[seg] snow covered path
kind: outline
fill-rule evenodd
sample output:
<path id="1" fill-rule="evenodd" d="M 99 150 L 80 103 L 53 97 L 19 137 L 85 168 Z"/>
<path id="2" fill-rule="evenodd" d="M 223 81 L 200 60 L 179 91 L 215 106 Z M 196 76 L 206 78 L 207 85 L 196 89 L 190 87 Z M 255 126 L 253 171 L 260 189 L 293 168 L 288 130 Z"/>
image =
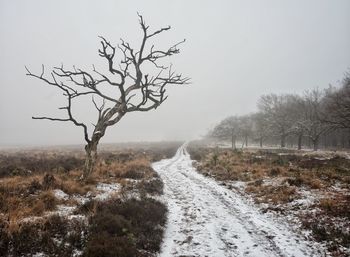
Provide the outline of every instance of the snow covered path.
<path id="1" fill-rule="evenodd" d="M 295 234 L 291 231 L 287 225 L 273 219 L 268 215 L 260 213 L 255 206 L 238 194 L 219 185 L 213 179 L 202 176 L 193 168 L 191 159 L 184 146 L 179 149 L 173 159 L 166 159 L 153 164 L 153 168 L 159 173 L 165 185 L 164 197 L 169 209 L 167 226 L 160 256 L 165 257 L 175 256 L 182 257 L 196 256 L 200 257 L 231 256 L 257 256 L 261 257 L 284 256 L 324 256 L 316 246 Z"/>

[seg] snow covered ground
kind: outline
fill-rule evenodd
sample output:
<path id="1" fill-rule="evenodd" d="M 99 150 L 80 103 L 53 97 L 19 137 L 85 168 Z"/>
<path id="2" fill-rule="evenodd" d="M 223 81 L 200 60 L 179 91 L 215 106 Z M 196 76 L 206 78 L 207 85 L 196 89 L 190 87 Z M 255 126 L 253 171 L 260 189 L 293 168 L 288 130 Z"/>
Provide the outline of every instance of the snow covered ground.
<path id="1" fill-rule="evenodd" d="M 253 203 L 240 194 L 221 186 L 214 180 L 197 173 L 187 152 L 185 146 L 181 146 L 172 159 L 167 159 L 153 164 L 153 168 L 158 172 L 164 183 L 164 197 L 169 209 L 167 226 L 165 236 L 160 255 L 162 257 L 179 256 L 198 256 L 202 257 L 231 256 L 257 256 L 261 257 L 286 256 L 326 256 L 322 247 L 316 243 L 308 241 L 302 236 L 294 232 L 288 224 L 268 214 L 261 213 Z"/>
<path id="2" fill-rule="evenodd" d="M 96 186 L 96 191 L 93 196 L 89 191 L 85 196 L 77 195 L 70 196 L 61 190 L 57 189 L 53 190 L 54 196 L 59 200 L 70 200 L 68 199 L 75 200 L 78 204 L 83 204 L 93 199 L 100 201 L 104 201 L 110 198 L 121 190 L 121 185 L 116 183 L 107 184 L 105 183 L 98 183 Z M 76 209 L 77 209 L 77 205 L 71 206 L 73 205 L 58 204 L 56 210 L 47 212 L 42 216 L 33 216 L 27 217 L 21 220 L 23 222 L 29 222 L 33 221 L 49 216 L 54 215 L 58 215 L 67 218 L 68 220 L 77 219 L 83 220 L 87 221 L 87 217 L 83 215 L 77 214 L 73 214 Z"/>

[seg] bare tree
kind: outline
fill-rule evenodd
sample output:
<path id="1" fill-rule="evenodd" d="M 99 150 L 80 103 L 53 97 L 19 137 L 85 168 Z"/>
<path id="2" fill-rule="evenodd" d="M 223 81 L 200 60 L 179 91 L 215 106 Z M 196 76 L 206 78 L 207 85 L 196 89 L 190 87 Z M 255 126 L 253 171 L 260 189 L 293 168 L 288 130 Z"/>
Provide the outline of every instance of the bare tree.
<path id="1" fill-rule="evenodd" d="M 350 72 L 347 72 L 342 82 L 342 87 L 338 89 L 331 86 L 326 92 L 325 99 L 325 113 L 323 117 L 322 117 L 324 121 L 333 125 L 340 128 L 350 129 Z"/>
<path id="2" fill-rule="evenodd" d="M 258 107 L 260 111 L 264 114 L 274 135 L 280 137 L 281 147 L 285 147 L 286 141 L 287 136 L 291 134 L 292 131 L 291 128 L 293 121 L 292 117 L 290 116 L 291 106 L 292 100 L 294 96 L 292 95 L 281 95 L 272 94 L 268 95 L 263 95 L 260 99 L 258 103 Z"/>
<path id="3" fill-rule="evenodd" d="M 242 146 L 244 143 L 247 148 L 248 146 L 248 138 L 252 135 L 253 125 L 252 115 L 244 115 L 240 117 L 239 118 L 239 129 L 240 133 L 239 133 L 243 138 L 243 142 Z"/>
<path id="4" fill-rule="evenodd" d="M 290 99 L 289 100 L 289 111 L 288 115 L 290 120 L 292 121 L 291 124 L 291 129 L 290 127 L 291 134 L 294 134 L 297 138 L 297 142 L 298 150 L 301 150 L 302 146 L 302 140 L 304 136 L 305 132 L 306 119 L 307 119 L 303 113 L 305 113 L 306 106 L 306 102 L 304 98 L 303 98 L 298 95 L 291 95 Z"/>
<path id="5" fill-rule="evenodd" d="M 318 150 L 320 137 L 331 129 L 332 129 L 332 126 L 324 122 L 321 116 L 324 112 L 323 91 L 322 93 L 319 89 L 315 89 L 310 91 L 306 91 L 304 97 L 305 104 L 303 116 L 304 116 L 303 129 L 305 136 L 309 137 L 312 142 L 314 151 Z"/>
<path id="6" fill-rule="evenodd" d="M 237 116 L 230 116 L 221 121 L 218 125 L 215 126 L 213 130 L 209 133 L 209 137 L 215 138 L 219 140 L 228 141 L 230 140 L 232 149 L 236 149 L 236 140 L 239 133 L 239 120 Z"/>
<path id="7" fill-rule="evenodd" d="M 126 113 L 141 111 L 139 112 L 143 112 L 155 109 L 159 106 L 167 99 L 166 88 L 169 85 L 182 85 L 188 83 L 189 79 L 173 71 L 171 65 L 162 65 L 161 61 L 166 58 L 179 53 L 178 46 L 186 40 L 175 44 L 165 50 L 156 50 L 154 45 L 148 46 L 148 42 L 163 32 L 170 30 L 170 26 L 152 32 L 151 33 L 142 16 L 138 15 L 143 35 L 140 46 L 136 49 L 132 48 L 130 44 L 122 40 L 119 45 L 114 46 L 102 36 L 101 38 L 101 47 L 98 52 L 100 56 L 106 60 L 108 67 L 108 73 L 99 72 L 93 65 L 92 73 L 87 71 L 73 67 L 73 69 L 67 69 L 62 66 L 56 67 L 51 71 L 49 76 L 45 76 L 45 70 L 43 65 L 41 75 L 34 74 L 26 67 L 27 71 L 27 75 L 41 80 L 48 84 L 61 90 L 67 99 L 67 105 L 58 109 L 66 111 L 67 117 L 63 118 L 49 117 L 33 117 L 33 119 L 41 119 L 55 121 L 66 121 L 71 122 L 75 125 L 81 127 L 84 133 L 84 138 L 87 143 L 85 147 L 86 155 L 83 177 L 85 179 L 93 172 L 97 158 L 97 147 L 101 139 L 105 134 L 108 127 L 112 126 L 119 122 Z M 78 120 L 73 113 L 72 106 L 72 101 L 87 95 L 92 95 L 92 102 L 98 113 L 98 118 L 94 125 L 92 134 L 89 136 L 88 127 L 85 123 Z M 117 91 L 112 94 L 107 94 L 102 89 L 103 85 L 109 85 Z M 155 73 L 151 74 L 145 72 L 145 64 L 151 66 Z M 117 65 L 115 58 L 117 50 L 121 52 L 122 58 Z M 96 99 L 100 99 L 100 105 Z"/>
<path id="8" fill-rule="evenodd" d="M 271 135 L 271 130 L 270 125 L 267 118 L 265 114 L 261 112 L 258 112 L 252 115 L 252 117 L 253 124 L 252 125 L 252 135 L 254 136 L 254 140 L 258 140 L 261 148 L 263 147 L 263 141 Z"/>

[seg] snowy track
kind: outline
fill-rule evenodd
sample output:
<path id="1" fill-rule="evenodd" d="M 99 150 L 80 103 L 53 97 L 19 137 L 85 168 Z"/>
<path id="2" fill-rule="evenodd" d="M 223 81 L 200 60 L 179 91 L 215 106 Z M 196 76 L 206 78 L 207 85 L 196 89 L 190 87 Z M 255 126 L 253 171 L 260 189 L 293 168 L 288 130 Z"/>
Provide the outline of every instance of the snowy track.
<path id="1" fill-rule="evenodd" d="M 164 160 L 153 164 L 153 168 L 158 172 L 165 184 L 165 199 L 169 210 L 167 226 L 160 256 L 164 257 L 177 256 L 188 257 L 196 256 L 200 257 L 231 256 L 257 256 L 261 257 L 284 256 L 324 256 L 313 244 L 293 233 L 286 224 L 277 222 L 269 216 L 261 213 L 248 201 L 238 194 L 219 185 L 212 179 L 202 176 L 192 166 L 192 162 L 184 146 L 181 146 L 173 158 Z"/>

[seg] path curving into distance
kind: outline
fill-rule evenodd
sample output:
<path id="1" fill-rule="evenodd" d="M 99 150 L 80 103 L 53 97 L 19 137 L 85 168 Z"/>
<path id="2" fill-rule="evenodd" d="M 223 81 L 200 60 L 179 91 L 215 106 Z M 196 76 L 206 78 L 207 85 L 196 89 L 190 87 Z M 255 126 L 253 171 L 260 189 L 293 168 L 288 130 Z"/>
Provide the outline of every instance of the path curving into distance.
<path id="1" fill-rule="evenodd" d="M 262 213 L 250 202 L 241 195 L 220 185 L 214 180 L 198 173 L 193 166 L 184 144 L 178 150 L 174 158 L 162 160 L 153 164 L 153 168 L 160 176 L 164 183 L 164 199 L 168 206 L 168 220 L 163 244 L 161 250 L 160 257 L 206 257 L 255 256 L 259 257 L 290 256 L 302 257 L 307 256 L 324 256 L 314 243 L 307 241 L 293 232 L 288 225 L 275 220 L 270 216 Z"/>

